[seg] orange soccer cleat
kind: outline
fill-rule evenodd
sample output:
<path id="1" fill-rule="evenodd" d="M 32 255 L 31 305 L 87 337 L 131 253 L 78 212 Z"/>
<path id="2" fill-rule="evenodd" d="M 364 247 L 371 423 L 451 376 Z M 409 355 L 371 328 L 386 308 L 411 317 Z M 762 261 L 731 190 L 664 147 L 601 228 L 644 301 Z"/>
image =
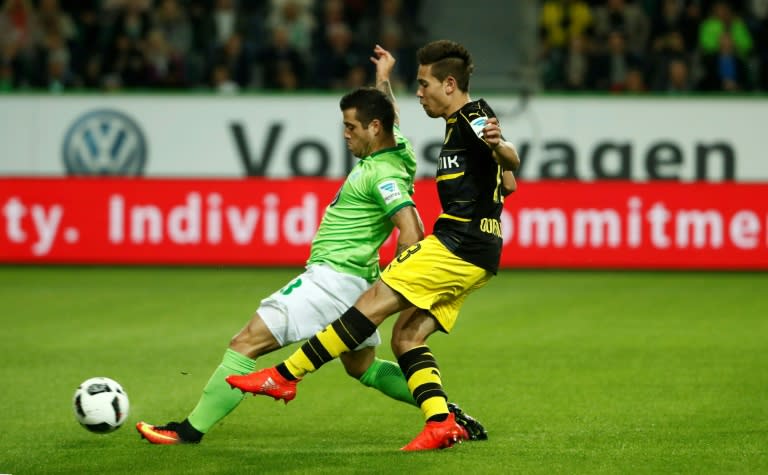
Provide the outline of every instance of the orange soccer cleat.
<path id="1" fill-rule="evenodd" d="M 163 426 L 155 426 L 141 421 L 136 424 L 136 428 L 143 438 L 153 444 L 166 445 L 184 444 L 195 443 L 199 443 L 203 434 L 195 434 L 196 438 L 185 438 L 180 435 L 183 423 L 171 422 Z M 187 437 L 193 437 L 189 435 Z"/>
<path id="2" fill-rule="evenodd" d="M 454 414 L 450 413 L 444 421 L 437 422 L 433 421 L 428 421 L 421 433 L 405 446 L 400 449 L 404 451 L 415 451 L 441 449 L 452 447 L 455 443 L 470 439 L 469 435 L 465 429 L 456 422 Z"/>
<path id="3" fill-rule="evenodd" d="M 227 383 L 233 388 L 237 388 L 244 392 L 267 395 L 272 397 L 276 400 L 283 400 L 286 404 L 295 398 L 296 394 L 296 386 L 300 379 L 294 380 L 288 380 L 279 373 L 275 367 L 273 367 L 242 375 L 231 375 L 226 378 Z"/>

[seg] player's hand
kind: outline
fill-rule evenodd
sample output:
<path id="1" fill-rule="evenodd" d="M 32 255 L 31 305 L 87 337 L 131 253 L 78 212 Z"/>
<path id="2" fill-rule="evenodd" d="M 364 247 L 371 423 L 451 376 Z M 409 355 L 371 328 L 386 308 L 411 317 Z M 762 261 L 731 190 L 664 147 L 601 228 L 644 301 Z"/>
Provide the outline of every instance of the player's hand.
<path id="1" fill-rule="evenodd" d="M 386 50 L 378 44 L 374 46 L 374 56 L 370 57 L 370 59 L 376 66 L 376 73 L 377 81 L 384 80 L 388 80 L 392 70 L 397 60 Z"/>
<path id="2" fill-rule="evenodd" d="M 491 149 L 495 149 L 502 141 L 502 136 L 500 126 L 497 117 L 488 118 L 486 124 L 483 129 L 483 137 L 485 141 L 489 145 Z"/>

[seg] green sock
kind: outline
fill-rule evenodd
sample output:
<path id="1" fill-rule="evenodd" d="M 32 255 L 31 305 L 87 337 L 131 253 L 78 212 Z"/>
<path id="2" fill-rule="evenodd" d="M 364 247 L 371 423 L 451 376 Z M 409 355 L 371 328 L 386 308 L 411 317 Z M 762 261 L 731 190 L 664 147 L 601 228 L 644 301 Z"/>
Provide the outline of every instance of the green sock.
<path id="1" fill-rule="evenodd" d="M 225 353 L 221 364 L 217 367 L 204 388 L 200 400 L 187 419 L 194 428 L 203 433 L 207 433 L 210 428 L 234 410 L 244 398 L 244 394 L 236 389 L 232 389 L 224 379 L 228 376 L 234 374 L 246 374 L 255 370 L 256 361 L 228 348 Z"/>
<path id="2" fill-rule="evenodd" d="M 394 399 L 416 406 L 417 405 L 408 387 L 407 382 L 398 364 L 391 361 L 376 358 L 371 365 L 360 378 L 360 382 L 366 386 L 375 388 L 384 394 Z"/>

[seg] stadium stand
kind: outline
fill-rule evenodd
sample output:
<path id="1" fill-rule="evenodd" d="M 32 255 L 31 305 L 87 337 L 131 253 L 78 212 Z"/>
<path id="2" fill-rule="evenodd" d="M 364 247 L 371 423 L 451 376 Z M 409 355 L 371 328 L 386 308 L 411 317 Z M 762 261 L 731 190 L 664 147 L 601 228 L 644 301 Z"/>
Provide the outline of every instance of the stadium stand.
<path id="1" fill-rule="evenodd" d="M 646 93 L 682 94 L 703 91 L 729 92 L 768 91 L 768 0 L 544 0 L 533 2 L 490 1 L 509 14 L 484 19 L 495 47 L 481 49 L 489 34 L 468 34 L 477 31 L 472 6 L 460 1 L 395 0 L 0 0 L 0 91 L 37 90 L 210 90 L 229 92 L 248 90 L 341 90 L 371 82 L 368 54 L 371 44 L 378 43 L 395 52 L 400 60 L 394 83 L 399 88 L 412 88 L 415 77 L 415 49 L 425 41 L 452 34 L 463 35 L 459 40 L 471 45 L 488 76 L 477 78 L 476 84 L 495 90 L 521 89 L 520 78 L 527 77 L 527 87 L 552 91 L 596 91 L 610 93 Z"/>

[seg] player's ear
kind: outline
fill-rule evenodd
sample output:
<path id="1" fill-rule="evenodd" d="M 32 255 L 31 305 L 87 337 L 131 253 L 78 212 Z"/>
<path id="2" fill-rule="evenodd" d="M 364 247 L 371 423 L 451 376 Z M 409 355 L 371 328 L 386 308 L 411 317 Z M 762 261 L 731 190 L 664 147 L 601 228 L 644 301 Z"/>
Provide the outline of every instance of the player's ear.
<path id="1" fill-rule="evenodd" d="M 382 130 L 382 125 L 380 120 L 378 119 L 374 119 L 369 123 L 369 127 L 372 127 L 374 135 L 378 135 Z"/>
<path id="2" fill-rule="evenodd" d="M 456 79 L 452 76 L 449 75 L 445 80 L 444 83 L 444 90 L 447 95 L 451 94 L 456 90 L 457 86 Z"/>

